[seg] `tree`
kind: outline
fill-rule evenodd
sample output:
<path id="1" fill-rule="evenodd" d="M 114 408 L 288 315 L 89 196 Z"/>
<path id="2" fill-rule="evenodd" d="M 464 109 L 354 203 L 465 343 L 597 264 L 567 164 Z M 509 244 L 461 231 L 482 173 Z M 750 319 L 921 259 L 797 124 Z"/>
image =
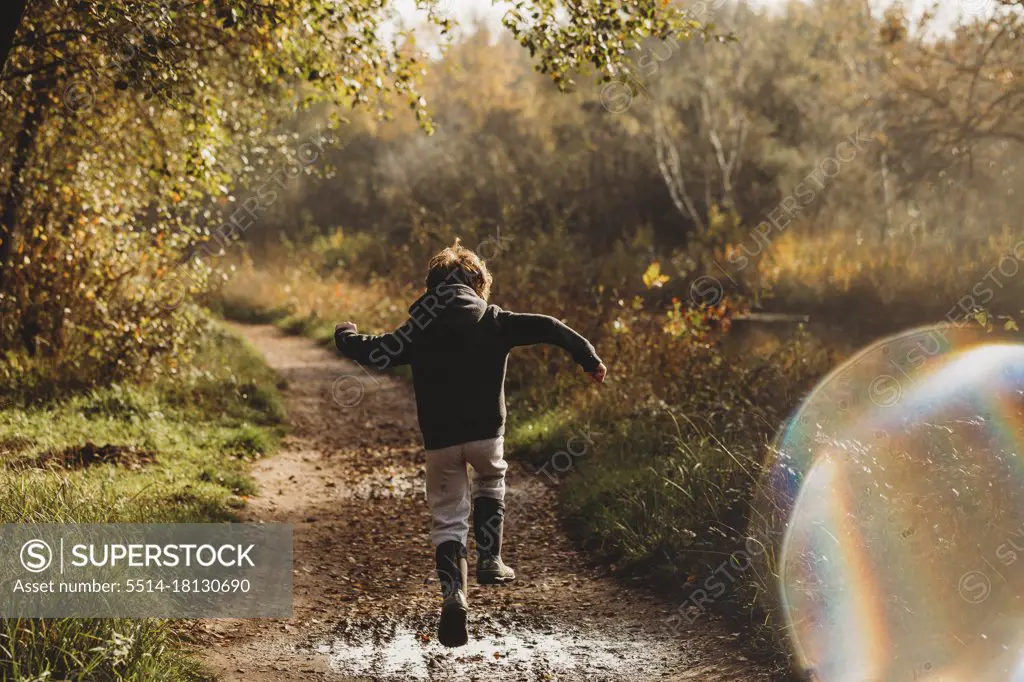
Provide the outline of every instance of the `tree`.
<path id="1" fill-rule="evenodd" d="M 1019 148 L 1024 142 L 1024 52 L 1020 48 L 1020 36 L 1024 29 L 1024 0 L 1001 0 L 998 10 L 989 16 L 958 24 L 951 35 L 931 39 L 926 29 L 910 35 L 905 28 L 906 18 L 898 14 L 890 15 L 888 37 L 886 71 L 888 86 L 883 108 L 889 146 L 889 170 L 902 178 L 901 197 L 910 198 L 923 187 L 939 187 L 938 200 L 954 209 L 958 224 L 963 227 L 973 218 L 971 192 L 992 195 L 991 189 L 1002 184 L 1000 177 L 992 177 L 980 160 L 989 159 L 1010 147 Z M 934 15 L 927 11 L 919 22 L 927 29 Z M 993 212 L 987 209 L 983 215 L 991 216 Z"/>
<path id="2" fill-rule="evenodd" d="M 299 143 L 294 123 L 302 113 L 330 109 L 334 128 L 347 108 L 357 107 L 387 119 L 403 101 L 428 133 L 433 125 L 419 86 L 426 62 L 411 32 L 386 32 L 393 8 L 375 0 L 135 0 L 58 0 L 29 3 L 17 27 L 0 84 L 0 350 L 19 349 L 48 358 L 86 380 L 146 370 L 159 358 L 173 364 L 198 320 L 180 294 L 201 292 L 212 273 L 211 256 L 239 239 L 238 229 L 222 226 L 221 208 L 236 205 L 265 208 L 239 195 L 277 173 Z M 532 5 L 520 4 L 509 28 L 538 58 L 538 68 L 564 87 L 586 66 L 608 76 L 622 61 L 621 52 L 649 34 L 696 25 L 657 0 L 568 4 L 569 24 L 552 21 L 562 6 L 542 0 Z M 434 1 L 420 3 L 429 22 L 447 36 L 452 26 Z M 183 277 L 179 264 L 189 258 Z M 324 137 L 313 140 L 322 151 Z"/>

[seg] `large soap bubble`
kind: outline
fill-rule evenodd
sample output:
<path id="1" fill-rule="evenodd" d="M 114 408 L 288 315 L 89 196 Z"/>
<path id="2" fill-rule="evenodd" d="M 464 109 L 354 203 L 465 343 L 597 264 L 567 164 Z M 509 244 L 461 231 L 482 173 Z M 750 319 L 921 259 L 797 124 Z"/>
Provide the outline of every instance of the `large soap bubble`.
<path id="1" fill-rule="evenodd" d="M 962 330 L 931 328 L 912 331 L 874 344 L 829 375 L 804 402 L 775 442 L 773 457 L 756 499 L 754 529 L 774 548 L 772 570 L 778 585 L 778 605 L 798 664 L 821 682 L 1024 681 L 1024 346 L 977 337 Z"/>

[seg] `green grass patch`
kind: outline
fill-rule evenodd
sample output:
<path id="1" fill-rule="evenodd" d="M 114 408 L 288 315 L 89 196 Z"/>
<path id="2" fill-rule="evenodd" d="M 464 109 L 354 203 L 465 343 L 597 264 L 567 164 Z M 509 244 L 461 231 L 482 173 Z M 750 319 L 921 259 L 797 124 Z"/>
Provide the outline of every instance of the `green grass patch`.
<path id="1" fill-rule="evenodd" d="M 116 385 L 46 403 L 6 407 L 0 414 L 0 522 L 216 522 L 233 520 L 255 487 L 249 473 L 249 461 L 274 452 L 283 429 L 284 414 L 277 388 L 277 379 L 258 354 L 243 341 L 211 324 L 205 331 L 201 349 L 194 362 L 171 376 L 142 385 Z M 182 653 L 173 621 L 108 619 L 9 619 L 0 621 L 0 679 L 14 681 L 58 680 L 181 681 L 206 679 L 197 664 Z"/>
<path id="2" fill-rule="evenodd" d="M 278 327 L 287 333 L 313 339 L 322 345 L 333 345 L 335 322 L 325 321 L 315 314 L 306 315 L 292 314 L 278 319 L 275 323 Z"/>
<path id="3" fill-rule="evenodd" d="M 508 399 L 509 418 L 505 437 L 508 445 L 517 455 L 539 466 L 556 451 L 563 447 L 573 425 L 575 416 L 572 410 L 564 408 L 538 409 L 532 407 L 525 401 L 521 402 L 516 400 L 514 395 Z"/>
<path id="4" fill-rule="evenodd" d="M 684 583 L 698 566 L 719 564 L 724 556 L 741 544 L 745 526 L 744 513 L 759 472 L 760 450 L 756 443 L 726 443 L 686 422 L 676 421 L 667 410 L 662 417 L 621 422 L 596 437 L 595 457 L 581 462 L 578 473 L 565 486 L 564 502 L 567 514 L 577 527 L 586 543 L 627 567 Z"/>
<path id="5" fill-rule="evenodd" d="M 241 323 L 254 324 L 271 324 L 289 315 L 289 310 L 263 305 L 249 298 L 239 297 L 222 297 L 216 298 L 211 307 L 218 314 L 226 319 Z"/>
<path id="6" fill-rule="evenodd" d="M 123 681 L 181 682 L 210 679 L 195 661 L 180 652 L 181 647 L 172 625 L 165 621 L 117 619 L 85 619 L 25 620 L 7 619 L 0 622 L 0 659 L 3 665 L 1 678 L 5 681 L 28 681 L 37 682 L 63 680 L 106 682 Z"/>

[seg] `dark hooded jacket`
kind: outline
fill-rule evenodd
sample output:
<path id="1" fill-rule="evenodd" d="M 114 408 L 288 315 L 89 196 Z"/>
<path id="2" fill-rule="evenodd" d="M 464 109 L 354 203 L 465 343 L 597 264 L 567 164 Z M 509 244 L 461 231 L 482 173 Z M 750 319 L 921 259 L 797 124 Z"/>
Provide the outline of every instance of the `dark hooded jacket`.
<path id="1" fill-rule="evenodd" d="M 582 336 L 555 318 L 543 315 L 512 313 L 488 304 L 468 285 L 444 283 L 420 297 L 409 309 L 410 319 L 394 332 L 378 336 L 357 334 L 351 325 L 340 327 L 335 334 L 336 347 L 347 357 L 380 370 L 411 364 L 420 426 L 426 449 L 435 449 L 503 435 L 506 415 L 504 385 L 508 352 L 514 347 L 544 343 L 556 345 L 566 350 L 585 371 L 593 372 L 601 362 L 591 344 Z"/>

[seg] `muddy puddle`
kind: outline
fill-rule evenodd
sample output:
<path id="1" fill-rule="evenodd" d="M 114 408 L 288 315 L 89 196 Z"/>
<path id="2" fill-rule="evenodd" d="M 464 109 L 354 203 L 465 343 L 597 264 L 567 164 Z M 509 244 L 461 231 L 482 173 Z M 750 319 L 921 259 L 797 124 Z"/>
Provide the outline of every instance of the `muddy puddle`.
<path id="1" fill-rule="evenodd" d="M 433 634 L 434 622 L 427 619 L 416 625 L 405 623 L 375 632 L 373 628 L 349 627 L 309 646 L 310 651 L 327 659 L 330 670 L 341 675 L 393 682 L 401 680 L 473 679 L 544 680 L 650 680 L 673 657 L 678 657 L 678 650 L 671 651 L 661 642 L 643 638 L 627 632 L 597 635 L 573 627 L 518 624 L 499 628 L 493 623 L 471 626 L 471 641 L 464 647 L 449 649 L 438 644 Z"/>

